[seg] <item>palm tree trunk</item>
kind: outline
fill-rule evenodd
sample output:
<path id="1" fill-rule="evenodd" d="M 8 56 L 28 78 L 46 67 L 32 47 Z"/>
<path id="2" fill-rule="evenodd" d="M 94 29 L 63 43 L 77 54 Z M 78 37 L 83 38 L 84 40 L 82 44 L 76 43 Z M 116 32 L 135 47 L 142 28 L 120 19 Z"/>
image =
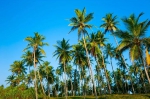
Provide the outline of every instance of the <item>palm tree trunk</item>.
<path id="1" fill-rule="evenodd" d="M 112 61 L 112 57 L 110 57 L 110 60 L 113 73 L 114 78 L 116 85 L 118 93 L 119 93 L 119 89 L 117 83 L 116 77 L 114 71 Z"/>
<path id="2" fill-rule="evenodd" d="M 141 53 L 140 52 L 141 59 L 144 66 L 145 73 L 148 81 L 150 85 L 150 79 L 147 71 L 143 57 Z"/>
<path id="3" fill-rule="evenodd" d="M 66 99 L 67 99 L 67 91 L 66 78 L 66 74 L 65 65 L 66 65 L 64 61 L 64 74 L 65 86 L 65 95 Z"/>
<path id="4" fill-rule="evenodd" d="M 48 93 L 48 97 L 50 97 L 50 88 L 48 80 L 48 75 L 46 76 L 47 78 L 47 83 Z"/>
<path id="5" fill-rule="evenodd" d="M 147 92 L 146 86 L 144 81 L 143 72 L 140 73 L 142 73 L 141 75 L 143 82 L 143 84 L 144 88 L 146 94 Z"/>
<path id="6" fill-rule="evenodd" d="M 96 56 L 95 58 L 99 69 L 100 69 L 100 66 L 97 55 Z M 99 85 L 99 79 L 98 82 L 98 90 L 100 86 Z M 100 95 L 100 90 L 98 94 Z M 99 70 L 100 72 L 102 71 L 100 70 Z M 102 73 L 97 73 L 100 74 Z M 100 76 L 99 74 L 98 76 Z"/>
<path id="7" fill-rule="evenodd" d="M 102 55 L 102 60 L 104 67 L 104 69 L 105 73 L 108 86 L 109 90 L 110 95 L 111 93 L 111 88 L 110 83 L 108 79 L 108 76 L 106 71 L 106 67 L 104 61 L 103 52 Z"/>
<path id="8" fill-rule="evenodd" d="M 87 59 L 90 70 L 91 75 L 92 79 L 92 81 L 93 85 L 96 98 L 97 99 L 98 99 L 96 90 L 96 86 L 95 86 L 93 74 L 92 69 L 90 62 L 88 51 L 87 49 L 85 39 L 83 34 L 84 47 L 85 47 Z"/>
<path id="9" fill-rule="evenodd" d="M 71 93 L 73 97 L 73 88 L 72 79 L 70 75 L 71 83 Z"/>
<path id="10" fill-rule="evenodd" d="M 121 53 L 121 57 L 126 68 L 129 75 L 129 71 L 125 62 L 125 60 L 122 54 Z M 119 45 L 117 40 L 115 36 L 114 35 L 113 36 L 115 40 L 117 47 Z M 131 83 L 133 92 L 134 92 L 134 88 L 132 83 L 133 81 L 131 76 L 131 82 L 130 80 Z M 113 34 L 113 31 L 112 33 Z"/>
<path id="11" fill-rule="evenodd" d="M 34 73 L 35 77 L 34 81 L 35 87 L 35 91 L 36 99 L 38 99 L 37 86 L 37 84 L 36 79 L 37 81 L 36 73 L 36 69 L 35 56 L 35 47 L 34 49 Z"/>
<path id="12" fill-rule="evenodd" d="M 38 74 L 40 82 L 42 89 L 44 96 L 45 94 L 45 93 L 43 85 L 41 80 L 40 77 L 39 71 L 38 70 Z"/>

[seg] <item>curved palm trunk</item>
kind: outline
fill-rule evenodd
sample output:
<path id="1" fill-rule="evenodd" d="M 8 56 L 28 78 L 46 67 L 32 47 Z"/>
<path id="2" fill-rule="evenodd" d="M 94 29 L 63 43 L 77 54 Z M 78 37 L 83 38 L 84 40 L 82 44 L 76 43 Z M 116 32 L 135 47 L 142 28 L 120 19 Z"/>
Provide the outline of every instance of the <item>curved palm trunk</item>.
<path id="1" fill-rule="evenodd" d="M 122 60 L 123 58 L 123 62 L 127 70 L 127 71 L 129 75 L 129 71 L 125 62 L 125 60 L 122 54 L 121 55 Z M 130 80 L 131 83 L 133 92 L 134 92 L 133 81 L 131 76 L 131 82 Z M 117 47 L 119 45 L 117 40 L 115 36 L 114 35 L 113 36 L 115 40 Z M 113 31 L 112 33 L 113 34 Z"/>
<path id="2" fill-rule="evenodd" d="M 87 49 L 85 39 L 83 34 L 84 47 L 85 47 L 87 59 L 90 70 L 92 81 L 94 89 L 94 94 L 95 92 L 96 99 L 98 99 L 96 90 L 96 86 L 95 86 L 93 74 L 92 69 L 90 62 L 88 51 Z"/>
<path id="3" fill-rule="evenodd" d="M 66 73 L 65 66 L 66 64 L 64 62 L 64 74 L 65 86 L 65 95 L 66 99 L 67 99 L 67 91 L 66 78 Z"/>
<path id="4" fill-rule="evenodd" d="M 114 79 L 115 80 L 118 93 L 119 93 L 119 89 L 117 83 L 116 76 L 114 72 L 112 61 L 112 57 L 110 57 L 110 60 L 113 73 Z"/>
<path id="5" fill-rule="evenodd" d="M 144 58 L 143 58 L 141 53 L 140 52 L 141 59 L 144 66 L 145 73 L 148 81 L 150 85 L 150 79 L 145 65 Z"/>
<path id="6" fill-rule="evenodd" d="M 34 79 L 35 91 L 36 99 L 38 99 L 37 87 L 37 83 L 36 79 L 37 81 L 36 73 L 36 69 L 35 56 L 35 48 L 34 51 L 34 71 L 35 79 Z"/>

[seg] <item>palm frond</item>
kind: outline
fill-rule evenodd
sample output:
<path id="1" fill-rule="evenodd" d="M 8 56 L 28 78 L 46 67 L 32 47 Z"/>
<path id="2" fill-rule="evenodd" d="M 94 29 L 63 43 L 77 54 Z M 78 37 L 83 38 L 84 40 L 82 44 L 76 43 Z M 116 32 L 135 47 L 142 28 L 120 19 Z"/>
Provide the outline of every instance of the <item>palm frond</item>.
<path id="1" fill-rule="evenodd" d="M 135 38 L 131 35 L 129 35 L 131 34 L 126 31 L 119 30 L 115 32 L 111 35 L 113 35 L 116 36 L 122 39 L 132 39 Z"/>
<path id="2" fill-rule="evenodd" d="M 75 9 L 75 12 L 78 18 L 79 20 L 80 18 L 82 14 L 82 13 L 79 9 Z"/>
<path id="3" fill-rule="evenodd" d="M 93 14 L 95 13 L 91 13 L 89 14 L 85 17 L 84 22 L 85 23 L 89 22 L 92 18 L 93 20 Z"/>

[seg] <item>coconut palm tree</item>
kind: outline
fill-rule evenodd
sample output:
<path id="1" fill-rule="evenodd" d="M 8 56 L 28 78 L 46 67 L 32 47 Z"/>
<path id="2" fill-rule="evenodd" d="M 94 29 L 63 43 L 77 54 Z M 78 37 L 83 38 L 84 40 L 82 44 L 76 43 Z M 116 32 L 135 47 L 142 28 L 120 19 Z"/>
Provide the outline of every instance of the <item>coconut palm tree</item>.
<path id="1" fill-rule="evenodd" d="M 84 42 L 84 47 L 86 51 L 87 61 L 89 66 L 92 79 L 93 87 L 94 85 L 94 90 L 96 98 L 97 99 L 97 94 L 95 86 L 93 74 L 91 65 L 88 51 L 86 46 L 85 35 L 88 35 L 88 33 L 86 29 L 88 28 L 89 29 L 93 28 L 92 27 L 92 25 L 86 23 L 88 23 L 92 18 L 93 20 L 93 13 L 91 13 L 87 15 L 86 14 L 86 10 L 85 7 L 82 11 L 78 9 L 75 9 L 76 17 L 72 17 L 70 20 L 71 24 L 70 22 L 69 26 L 72 26 L 70 33 L 71 32 L 75 30 L 78 30 L 78 40 L 82 35 L 82 38 Z"/>
<path id="2" fill-rule="evenodd" d="M 145 20 L 141 22 L 139 22 L 140 18 L 143 14 L 144 13 L 140 13 L 137 18 L 133 13 L 129 18 L 126 17 L 121 20 L 125 23 L 127 30 L 125 31 L 120 30 L 115 33 L 116 36 L 120 38 L 121 38 L 121 42 L 117 48 L 117 50 L 121 51 L 122 52 L 128 49 L 129 49 L 129 52 L 130 58 L 134 66 L 134 61 L 139 59 L 141 60 L 144 67 L 145 73 L 149 83 L 150 85 L 150 80 L 146 67 L 144 59 L 142 55 L 143 55 L 144 46 L 149 45 L 150 43 L 150 38 L 146 38 L 145 35 L 146 35 L 146 31 L 150 25 L 150 21 L 149 20 Z"/>
<path id="3" fill-rule="evenodd" d="M 54 56 L 58 57 L 56 59 L 60 58 L 59 59 L 59 63 L 62 64 L 63 64 L 64 72 L 65 78 L 64 76 L 65 88 L 65 93 L 66 99 L 67 99 L 67 95 L 66 80 L 66 65 L 71 59 L 71 50 L 70 52 L 71 47 L 69 43 L 68 44 L 69 41 L 68 40 L 66 41 L 63 37 L 63 40 L 61 41 L 57 41 L 57 45 L 54 45 L 54 46 L 56 49 L 53 55 Z"/>
<path id="4" fill-rule="evenodd" d="M 117 85 L 117 81 L 114 73 L 114 68 L 113 70 L 114 66 L 113 68 L 112 58 L 114 57 L 114 53 L 115 51 L 113 47 L 110 45 L 113 45 L 109 43 L 105 46 L 105 50 L 106 58 L 110 57 L 110 63 L 112 68 L 113 74 L 112 74 L 114 78 L 114 82 L 115 81 L 118 93 L 119 93 L 119 89 Z"/>
<path id="5" fill-rule="evenodd" d="M 50 66 L 50 62 L 46 61 L 45 61 L 42 66 L 43 66 L 42 70 L 43 74 L 43 77 L 44 75 L 47 81 L 48 95 L 50 98 L 50 89 L 49 84 L 52 84 L 54 81 L 54 70 L 52 66 Z"/>
<path id="6" fill-rule="evenodd" d="M 10 85 L 14 87 L 15 86 L 16 86 L 15 78 L 17 78 L 13 75 L 9 75 L 11 76 L 8 76 L 6 80 L 7 84 L 10 83 Z"/>
<path id="7" fill-rule="evenodd" d="M 32 52 L 28 50 L 29 51 L 27 51 L 23 54 L 21 58 L 23 58 L 23 60 L 22 61 L 26 64 L 24 65 L 29 67 L 29 74 L 30 72 L 30 67 L 33 66 L 33 56 Z"/>
<path id="8" fill-rule="evenodd" d="M 32 55 L 33 53 L 33 57 L 34 61 L 33 59 L 34 69 L 34 76 L 35 74 L 34 83 L 35 87 L 36 99 L 38 99 L 37 85 L 37 81 L 35 80 L 37 80 L 36 73 L 37 66 L 36 65 L 37 60 L 36 59 L 36 51 L 38 50 L 43 54 L 45 54 L 45 51 L 41 48 L 44 46 L 49 44 L 42 41 L 46 40 L 44 39 L 46 38 L 42 35 L 40 35 L 37 31 L 35 34 L 34 32 L 34 37 L 32 37 L 30 36 L 25 38 L 25 41 L 29 42 L 28 43 L 27 47 L 23 50 L 26 50 L 31 48 L 33 50 Z"/>
<path id="9" fill-rule="evenodd" d="M 114 34 L 115 31 L 119 30 L 117 27 L 117 26 L 119 23 L 117 20 L 117 16 L 113 16 L 113 14 L 111 13 L 107 13 L 109 14 L 105 14 L 107 15 L 103 18 L 102 19 L 104 23 L 99 27 L 105 28 L 105 34 L 107 32 L 111 32 L 112 36 L 113 35 L 115 42 L 117 46 L 119 45 L 117 40 Z M 122 54 L 119 55 L 121 56 L 123 63 L 124 63 L 127 70 L 129 72 L 128 68 L 127 67 L 127 63 L 126 65 L 125 60 Z M 131 84 L 132 82 L 132 77 L 131 79 Z M 134 93 L 134 88 L 133 91 Z"/>
<path id="10" fill-rule="evenodd" d="M 14 61 L 12 65 L 11 64 L 11 69 L 10 69 L 12 73 L 16 74 L 17 76 L 26 74 L 26 67 L 25 69 L 23 61 Z"/>

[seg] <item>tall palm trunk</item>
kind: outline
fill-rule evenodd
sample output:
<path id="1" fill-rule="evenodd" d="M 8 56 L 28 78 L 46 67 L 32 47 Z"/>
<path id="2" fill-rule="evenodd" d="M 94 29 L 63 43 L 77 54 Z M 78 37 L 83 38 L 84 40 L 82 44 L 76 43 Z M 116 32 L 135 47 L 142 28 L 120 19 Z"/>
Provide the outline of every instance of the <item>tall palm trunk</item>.
<path id="1" fill-rule="evenodd" d="M 44 88 L 40 77 L 40 76 L 39 72 L 38 70 L 38 74 L 41 86 L 44 96 L 45 94 Z"/>
<path id="2" fill-rule="evenodd" d="M 121 53 L 121 57 L 126 68 L 129 75 L 129 71 L 125 62 L 125 60 L 122 54 Z M 133 92 L 134 92 L 133 81 L 131 76 L 131 80 L 130 80 L 132 87 Z M 117 40 L 115 36 L 114 35 L 113 36 L 115 40 L 117 47 L 119 45 Z M 112 33 L 113 34 L 113 31 Z"/>
<path id="3" fill-rule="evenodd" d="M 110 84 L 106 70 L 106 68 L 104 60 L 103 53 L 102 54 L 102 60 L 104 67 L 105 74 L 108 86 L 109 90 L 110 95 L 111 93 L 111 88 Z"/>
<path id="4" fill-rule="evenodd" d="M 98 99 L 96 90 L 96 86 L 95 86 L 93 74 L 92 69 L 90 62 L 88 51 L 86 45 L 85 38 L 83 34 L 84 47 L 85 47 L 87 59 L 90 70 L 92 81 L 93 85 L 96 98 L 97 99 Z"/>
<path id="5" fill-rule="evenodd" d="M 73 97 L 73 88 L 72 79 L 70 75 L 71 81 L 71 91 Z"/>
<path id="6" fill-rule="evenodd" d="M 66 74 L 65 65 L 66 65 L 64 61 L 64 74 L 65 86 L 65 98 L 67 99 L 67 91 L 66 78 Z"/>
<path id="7" fill-rule="evenodd" d="M 50 88 L 48 80 L 48 75 L 46 75 L 47 80 L 47 84 L 48 92 L 48 97 L 50 97 Z"/>
<path id="8" fill-rule="evenodd" d="M 143 81 L 142 80 L 145 92 L 146 93 L 147 93 L 147 89 L 144 81 L 143 72 L 141 72 L 141 76 Z"/>
<path id="9" fill-rule="evenodd" d="M 95 59 L 96 59 L 97 64 L 100 72 L 97 74 L 100 74 L 100 75 L 97 76 L 100 76 L 101 74 L 100 66 L 97 55 L 96 55 Z M 98 82 L 98 90 L 100 86 L 99 85 L 99 79 Z M 100 95 L 100 89 L 98 94 Z"/>
<path id="10" fill-rule="evenodd" d="M 150 85 L 150 79 L 145 65 L 144 59 L 142 55 L 142 53 L 140 53 L 141 59 L 144 66 L 144 68 L 147 79 Z"/>
<path id="11" fill-rule="evenodd" d="M 110 60 L 113 73 L 114 78 L 116 85 L 118 93 L 119 93 L 119 89 L 117 83 L 116 77 L 113 67 L 112 61 L 112 57 L 110 57 Z"/>
<path id="12" fill-rule="evenodd" d="M 36 69 L 35 56 L 35 47 L 34 50 L 34 74 L 35 78 L 34 79 L 35 91 L 36 99 L 38 99 L 37 87 L 37 83 L 36 79 L 37 81 L 36 73 Z"/>

